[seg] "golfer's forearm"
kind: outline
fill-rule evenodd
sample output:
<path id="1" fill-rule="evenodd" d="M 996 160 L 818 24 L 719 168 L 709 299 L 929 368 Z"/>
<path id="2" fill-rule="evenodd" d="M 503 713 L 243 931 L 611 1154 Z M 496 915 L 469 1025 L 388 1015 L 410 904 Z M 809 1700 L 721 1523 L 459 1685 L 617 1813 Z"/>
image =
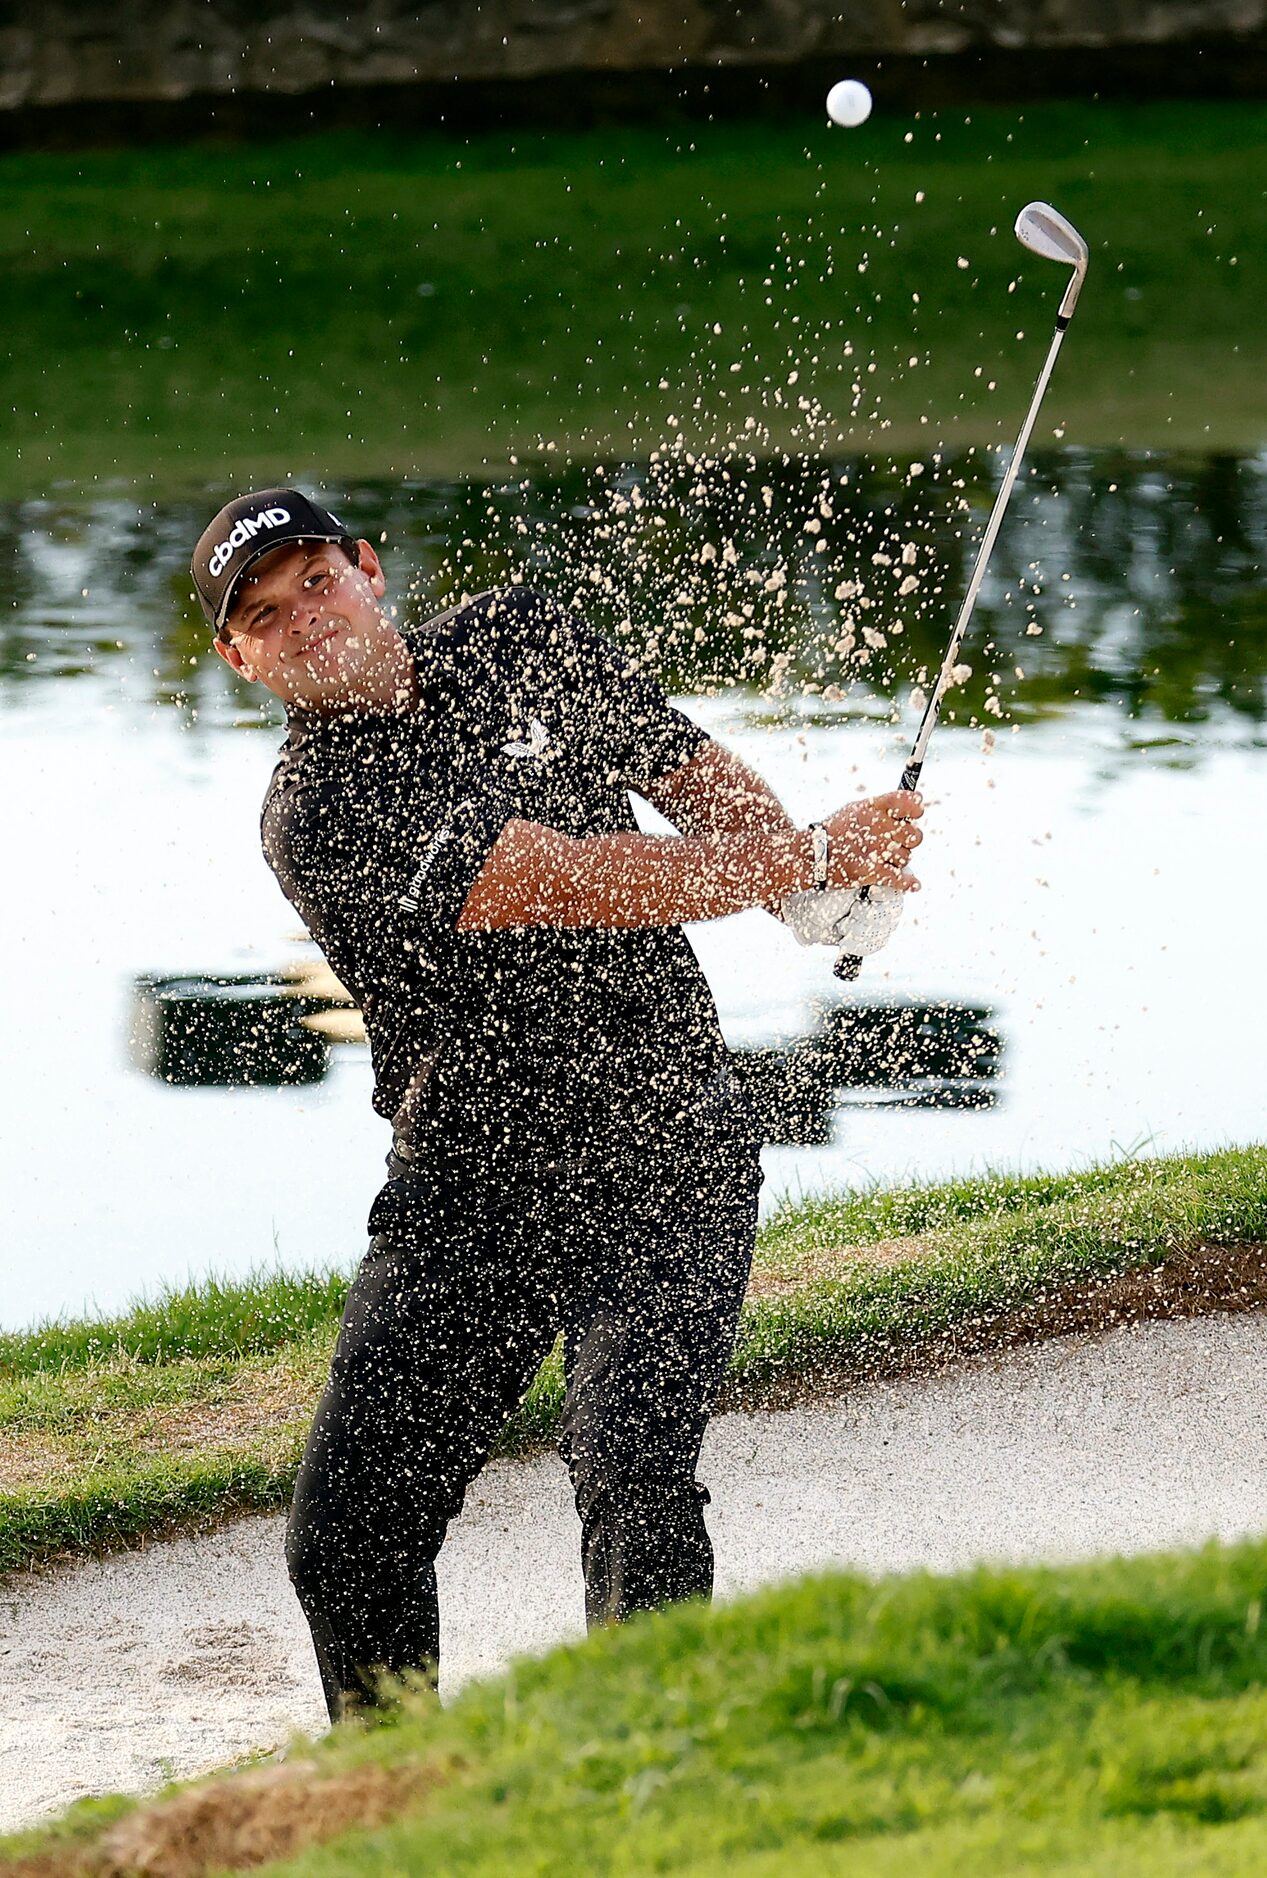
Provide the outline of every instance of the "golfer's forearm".
<path id="1" fill-rule="evenodd" d="M 752 832 L 793 827 L 792 820 L 764 779 L 740 758 L 712 740 L 692 760 L 641 793 L 685 836 L 727 832 Z"/>
<path id="2" fill-rule="evenodd" d="M 512 823 L 504 831 L 469 896 L 457 924 L 459 930 L 485 930 L 534 925 L 619 928 L 650 927 L 710 919 L 779 899 L 810 884 L 813 846 L 808 832 L 791 829 L 684 837 L 621 833 L 576 839 L 534 824 Z"/>

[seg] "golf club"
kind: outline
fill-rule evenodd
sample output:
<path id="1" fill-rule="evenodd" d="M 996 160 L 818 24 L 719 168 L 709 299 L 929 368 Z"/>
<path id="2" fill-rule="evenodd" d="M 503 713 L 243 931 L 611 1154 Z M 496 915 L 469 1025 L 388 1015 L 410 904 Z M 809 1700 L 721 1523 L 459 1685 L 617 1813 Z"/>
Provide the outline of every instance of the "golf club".
<path id="1" fill-rule="evenodd" d="M 936 685 L 928 701 L 899 789 L 916 790 L 943 696 L 947 690 L 1014 484 L 1067 328 L 1076 306 L 1089 262 L 1086 242 L 1066 218 L 1045 202 L 1031 202 L 1020 211 L 1013 230 L 1024 248 L 1074 269 L 1059 306 L 1054 335 L 985 530 Z M 835 960 L 835 976 L 848 980 L 857 977 L 861 960 L 844 951 Z M 870 888 L 863 886 L 857 898 L 865 903 L 870 897 Z"/>

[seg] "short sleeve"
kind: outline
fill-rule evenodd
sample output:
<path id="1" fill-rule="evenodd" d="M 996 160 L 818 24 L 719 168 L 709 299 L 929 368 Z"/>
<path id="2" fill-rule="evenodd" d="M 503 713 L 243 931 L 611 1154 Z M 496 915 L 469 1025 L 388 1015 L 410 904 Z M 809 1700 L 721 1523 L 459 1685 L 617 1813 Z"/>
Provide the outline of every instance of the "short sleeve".
<path id="1" fill-rule="evenodd" d="M 417 944 L 439 954 L 452 939 L 461 910 L 510 815 L 508 808 L 492 797 L 463 799 L 436 829 L 417 858 L 396 898 L 398 916 Z"/>
<path id="2" fill-rule="evenodd" d="M 691 760 L 709 741 L 709 735 L 670 702 L 657 682 L 639 670 L 635 658 L 606 639 L 579 617 L 534 589 L 520 588 L 498 591 L 499 609 L 516 613 L 527 643 L 536 647 L 557 685 L 582 709 L 610 770 L 623 786 L 641 791 Z"/>
<path id="3" fill-rule="evenodd" d="M 467 895 L 508 818 L 508 809 L 493 796 L 462 801 L 420 844 L 407 839 L 388 817 L 350 813 L 345 790 L 315 789 L 269 805 L 264 820 L 265 853 L 281 885 L 344 984 L 362 1002 L 403 976 L 428 984 L 432 996 L 442 1001 L 449 991 L 456 922 Z"/>

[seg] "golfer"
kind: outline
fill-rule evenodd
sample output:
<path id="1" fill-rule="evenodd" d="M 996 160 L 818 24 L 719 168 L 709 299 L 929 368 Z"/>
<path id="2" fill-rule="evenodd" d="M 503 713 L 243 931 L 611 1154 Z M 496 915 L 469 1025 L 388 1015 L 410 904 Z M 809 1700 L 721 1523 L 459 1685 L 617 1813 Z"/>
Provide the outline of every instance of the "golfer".
<path id="1" fill-rule="evenodd" d="M 364 1015 L 372 1052 L 375 1109 L 392 1125 L 392 1151 L 297 1480 L 286 1540 L 289 1573 L 309 1624 L 332 1721 L 392 1700 L 382 1672 L 436 1678 L 441 1640 L 434 1564 L 446 1531 L 497 1437 L 561 1332 L 566 1389 L 559 1440 L 579 1509 L 587 1621 L 591 1626 L 712 1590 L 713 1558 L 695 1472 L 708 1413 L 730 1358 L 752 1253 L 760 1179 L 758 1126 L 730 1066 L 711 996 L 679 923 L 870 881 L 908 889 L 920 798 L 896 793 L 854 803 L 798 831 L 762 779 L 674 709 L 636 663 L 542 593 L 515 586 L 481 595 L 415 629 L 399 630 L 384 611 L 385 577 L 374 547 L 297 490 L 276 488 L 234 499 L 212 521 L 195 548 L 193 578 L 221 655 L 244 680 L 261 683 L 286 704 L 289 729 L 262 808 L 263 850 L 284 891 Z M 628 791 L 655 806 L 681 834 L 638 833 Z"/>

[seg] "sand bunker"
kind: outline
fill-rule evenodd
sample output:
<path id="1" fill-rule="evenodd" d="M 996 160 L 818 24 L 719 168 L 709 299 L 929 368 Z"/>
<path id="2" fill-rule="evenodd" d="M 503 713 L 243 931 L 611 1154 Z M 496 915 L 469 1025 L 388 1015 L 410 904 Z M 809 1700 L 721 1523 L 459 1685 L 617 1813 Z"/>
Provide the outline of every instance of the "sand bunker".
<path id="1" fill-rule="evenodd" d="M 1257 1533 L 1267 1527 L 1267 1403 L 1258 1380 L 1267 1366 L 1267 1314 L 1245 1314 L 1136 1325 L 1105 1335 L 1067 1337 L 922 1380 L 871 1385 L 825 1406 L 718 1418 L 710 1431 L 700 1475 L 710 1485 L 720 1595 L 834 1564 L 880 1573 L 920 1566 L 947 1572 L 977 1560 L 1050 1560 L 1178 1546 Z M 0 1649 L 6 1693 L 0 1728 L 0 1830 L 33 1822 L 89 1792 L 149 1790 L 326 1726 L 309 1639 L 285 1574 L 279 1516 L 240 1519 L 208 1536 L 157 1542 L 139 1550 L 6 1582 L 0 1592 Z M 441 1555 L 446 1690 L 583 1631 L 578 1531 L 562 1466 L 553 1456 L 489 1466 Z"/>

